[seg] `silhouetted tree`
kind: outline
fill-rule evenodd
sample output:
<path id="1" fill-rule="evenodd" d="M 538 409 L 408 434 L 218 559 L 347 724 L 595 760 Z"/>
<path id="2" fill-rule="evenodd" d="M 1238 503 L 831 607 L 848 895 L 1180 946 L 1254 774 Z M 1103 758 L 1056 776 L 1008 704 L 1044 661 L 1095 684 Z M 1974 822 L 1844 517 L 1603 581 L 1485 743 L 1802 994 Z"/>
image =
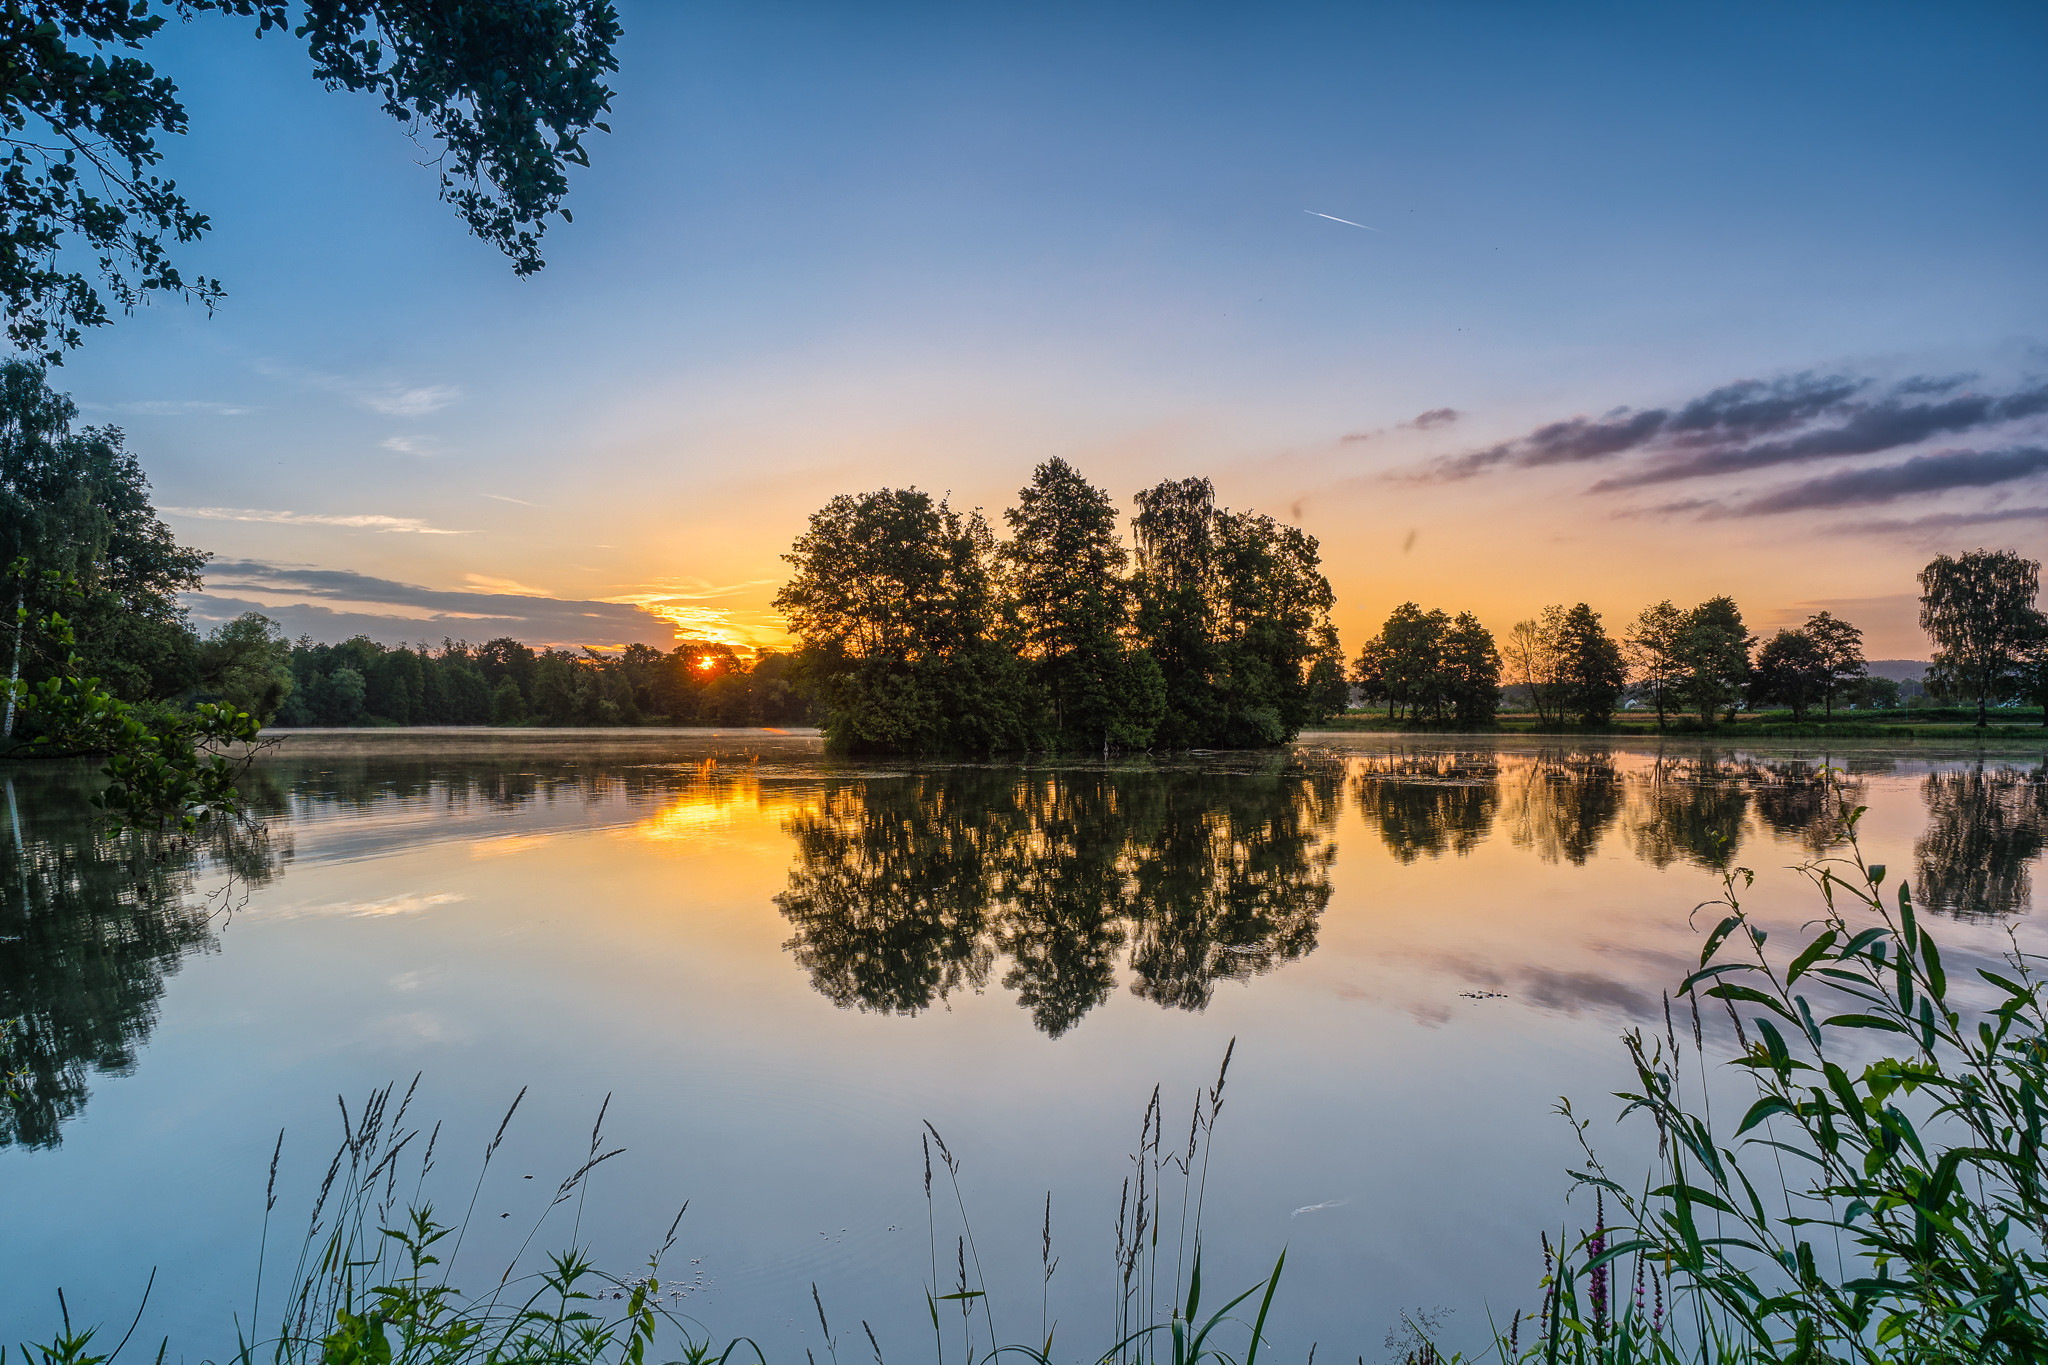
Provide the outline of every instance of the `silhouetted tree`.
<path id="1" fill-rule="evenodd" d="M 1702 723 L 1710 723 L 1719 708 L 1739 706 L 1750 675 L 1750 649 L 1754 642 L 1732 597 L 1714 597 L 1689 611 L 1679 638 L 1678 663 L 1683 672 L 1682 696 L 1697 710 Z"/>
<path id="2" fill-rule="evenodd" d="M 1683 688 L 1685 673 L 1681 662 L 1686 616 L 1668 599 L 1643 609 L 1626 630 L 1622 644 L 1632 681 L 1651 702 L 1660 728 L 1664 725 L 1667 711 Z"/>
<path id="3" fill-rule="evenodd" d="M 1800 631 L 1811 642 L 1824 673 L 1823 696 L 1825 715 L 1831 720 L 1834 700 L 1860 683 L 1867 675 L 1867 665 L 1863 655 L 1861 630 L 1823 610 L 1810 617 Z"/>
<path id="4" fill-rule="evenodd" d="M 1827 660 L 1814 640 L 1802 631 L 1781 629 L 1759 649 L 1748 687 L 1752 707 L 1783 705 L 1791 708 L 1795 721 L 1803 720 L 1806 709 L 1827 694 L 1831 675 Z"/>
<path id="5" fill-rule="evenodd" d="M 1122 575 L 1128 557 L 1117 535 L 1115 507 L 1108 494 L 1091 486 L 1062 459 L 1039 464 L 1015 507 L 1004 514 L 1013 536 L 999 551 L 1035 686 L 1050 710 L 1050 738 L 1053 748 L 1144 748 L 1150 741 L 1164 705 L 1164 690 L 1155 661 L 1126 647 L 1129 587 Z"/>
<path id="6" fill-rule="evenodd" d="M 1598 613 L 1583 602 L 1562 612 L 1557 632 L 1559 708 L 1584 725 L 1604 725 L 1610 720 L 1626 680 L 1626 671 L 1619 648 L 1605 630 Z"/>

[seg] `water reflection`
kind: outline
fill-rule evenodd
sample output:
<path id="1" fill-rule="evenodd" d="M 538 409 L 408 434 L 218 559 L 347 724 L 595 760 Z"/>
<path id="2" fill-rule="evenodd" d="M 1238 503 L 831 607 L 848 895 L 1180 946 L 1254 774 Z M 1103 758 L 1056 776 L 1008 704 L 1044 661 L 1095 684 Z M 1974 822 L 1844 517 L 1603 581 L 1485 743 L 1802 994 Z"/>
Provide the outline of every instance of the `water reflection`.
<path id="1" fill-rule="evenodd" d="M 1042 772 L 968 769 L 830 783 L 818 805 L 785 821 L 796 848 L 788 888 L 775 899 L 795 932 L 786 946 L 823 994 L 843 1007 L 916 1014 L 960 990 L 984 988 L 999 954 L 1010 961 L 1002 979 L 1043 1031 L 1057 1038 L 1109 997 L 1124 964 L 1133 993 L 1164 1006 L 1199 1011 L 1222 981 L 1247 979 L 1312 950 L 1318 918 L 1328 903 L 1341 775 L 1335 768 L 1277 764 L 1256 770 L 1133 769 Z"/>
<path id="2" fill-rule="evenodd" d="M 1826 761 L 1768 761 L 1712 753 L 1646 756 L 1596 752 L 1479 753 L 1420 750 L 1351 758 L 1351 799 L 1399 863 L 1468 853 L 1498 831 L 1548 864 L 1584 865 L 1615 834 L 1633 857 L 1661 869 L 1681 863 L 1713 872 L 1731 868 L 1754 824 L 1798 840 L 1816 857 L 1839 845 L 1845 833 L 1839 799 L 1863 800 L 1864 777 L 1838 775 L 1831 791 Z"/>
<path id="3" fill-rule="evenodd" d="M 1920 904 L 1966 918 L 1992 917 L 2031 903 L 2030 864 L 2041 855 L 2044 844 L 2044 809 L 2048 809 L 2048 788 L 2039 769 L 2022 770 L 1979 763 L 1957 770 L 1930 773 L 1921 785 L 1930 821 L 1914 847 L 1919 877 L 1915 890 Z"/>
<path id="4" fill-rule="evenodd" d="M 98 833 L 83 801 L 89 780 L 82 770 L 16 771 L 0 846 L 0 1063 L 14 1079 L 0 1118 L 0 1144 L 51 1145 L 83 1104 L 92 1075 L 131 1070 L 182 958 L 214 948 L 219 901 L 201 893 L 225 880 L 245 888 L 270 882 L 297 841 L 299 862 L 348 861 L 444 842 L 464 857 L 528 852 L 553 840 L 607 830 L 695 854 L 726 829 L 746 830 L 752 857 L 767 853 L 791 960 L 825 998 L 847 1009 L 911 1016 L 998 984 L 1047 1036 L 1065 1035 L 1121 988 L 1164 1009 L 1201 1011 L 1226 981 L 1244 981 L 1313 952 L 1331 895 L 1343 798 L 1397 867 L 1468 856 L 1489 840 L 1550 865 L 1577 869 L 1604 855 L 1664 868 L 1763 867 L 1835 850 L 1845 833 L 1821 760 L 1773 760 L 1710 750 L 1657 753 L 1599 748 L 1456 750 L 1419 744 L 1176 765 L 1056 768 L 951 767 L 890 774 L 837 771 L 799 743 L 674 761 L 664 754 L 306 756 L 264 763 L 250 794 L 269 824 L 199 845 L 149 848 Z M 2030 868 L 2048 845 L 2048 785 L 2033 764 L 1940 764 L 1916 782 L 1928 816 L 1917 841 L 1915 887 L 1924 906 L 1968 918 L 2012 914 L 2030 903 Z M 1890 760 L 1858 760 L 1844 792 L 1853 804 Z"/>
<path id="5" fill-rule="evenodd" d="M 87 815 L 88 774 L 67 766 L 4 779 L 6 864 L 0 874 L 0 1072 L 4 1072 L 4 1101 L 0 1103 L 0 1145 L 56 1146 L 64 1124 L 83 1110 L 92 1074 L 128 1074 L 152 1029 L 167 981 L 187 954 L 216 949 L 215 924 L 249 888 L 269 882 L 289 848 L 270 823 L 219 830 L 197 841 L 107 834 Z M 258 808 L 278 806 L 276 789 L 257 782 L 251 789 Z M 202 877 L 211 883 L 210 894 L 197 889 Z"/>

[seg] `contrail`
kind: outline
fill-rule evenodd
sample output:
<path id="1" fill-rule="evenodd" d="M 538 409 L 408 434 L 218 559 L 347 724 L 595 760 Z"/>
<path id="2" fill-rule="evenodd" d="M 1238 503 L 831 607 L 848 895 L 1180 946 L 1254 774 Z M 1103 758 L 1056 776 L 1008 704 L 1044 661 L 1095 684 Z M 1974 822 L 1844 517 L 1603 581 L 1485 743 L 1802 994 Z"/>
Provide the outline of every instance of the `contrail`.
<path id="1" fill-rule="evenodd" d="M 1347 1198 L 1328 1201 L 1298 1208 L 1290 1215 L 1290 1219 L 1304 1214 L 1347 1205 L 1351 1201 Z"/>
<path id="2" fill-rule="evenodd" d="M 1384 235 L 1383 230 L 1360 223 L 1312 210 L 1304 210 L 1304 212 L 1313 216 L 1323 217 L 1329 220 L 1338 222 L 1357 227 Z"/>

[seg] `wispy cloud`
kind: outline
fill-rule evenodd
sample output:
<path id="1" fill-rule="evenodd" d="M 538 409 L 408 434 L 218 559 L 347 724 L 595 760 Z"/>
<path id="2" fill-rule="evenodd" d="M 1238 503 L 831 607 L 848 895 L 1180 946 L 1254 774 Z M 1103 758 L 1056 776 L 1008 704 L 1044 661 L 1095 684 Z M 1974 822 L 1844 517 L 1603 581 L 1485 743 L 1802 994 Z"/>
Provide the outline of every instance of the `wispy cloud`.
<path id="1" fill-rule="evenodd" d="M 187 598 L 195 617 L 203 622 L 231 619 L 245 610 L 257 610 L 280 621 L 290 634 L 308 633 L 322 639 L 340 639 L 360 632 L 390 645 L 444 633 L 479 640 L 508 635 L 538 646 L 616 645 L 635 641 L 665 647 L 674 643 L 675 630 L 664 617 L 628 604 L 499 591 L 440 590 L 354 572 L 251 560 L 220 560 L 206 568 L 204 590 Z M 486 584 L 508 582 L 477 575 Z"/>
<path id="2" fill-rule="evenodd" d="M 1869 534 L 1904 534 L 1953 530 L 1976 526 L 2020 522 L 2048 522 L 2048 506 L 2031 505 L 1968 511 L 1948 511 L 1907 518 L 1878 518 L 1838 523 L 1829 529 L 1838 532 Z"/>
<path id="3" fill-rule="evenodd" d="M 485 492 L 479 495 L 484 498 L 508 503 L 532 508 L 540 506 L 538 504 L 514 497 Z"/>
<path id="4" fill-rule="evenodd" d="M 205 400 L 147 400 L 98 405 L 115 412 L 149 416 L 241 416 L 256 411 L 252 406 Z"/>
<path id="5" fill-rule="evenodd" d="M 1829 458 L 1854 457 L 1901 450 L 1928 440 L 2030 421 L 2048 415 L 2048 383 L 2034 382 L 2003 393 L 1967 391 L 1971 375 L 1918 375 L 1882 387 L 1872 378 L 1809 371 L 1768 380 L 1742 380 L 1675 407 L 1617 408 L 1596 417 L 1578 416 L 1545 424 L 1510 440 L 1433 461 L 1418 472 L 1425 481 L 1464 480 L 1502 467 L 1529 468 L 1634 458 L 1627 466 L 1595 483 L 1590 491 L 1611 492 L 1664 483 L 1716 477 Z"/>
<path id="6" fill-rule="evenodd" d="M 495 577 L 476 573 L 466 573 L 463 580 L 474 586 L 502 593 L 543 598 L 551 596 L 548 590 L 525 585 L 511 579 Z"/>
<path id="7" fill-rule="evenodd" d="M 439 410 L 461 399 L 461 390 L 453 385 L 416 383 L 379 377 L 341 375 L 263 360 L 254 366 L 259 373 L 330 392 L 379 414 L 397 417 L 422 416 Z"/>
<path id="8" fill-rule="evenodd" d="M 386 385 L 361 389 L 358 394 L 359 401 L 374 411 L 391 416 L 419 416 L 436 411 L 457 400 L 461 395 L 460 390 L 452 386 L 442 385 L 403 386 Z"/>
<path id="9" fill-rule="evenodd" d="M 2048 470 L 2048 447 L 2027 446 L 1988 451 L 1958 450 L 1918 456 L 1896 464 L 1848 470 L 1796 484 L 1731 507 L 1729 514 L 1748 515 L 1817 510 L 1882 503 L 1910 496 L 1929 496 L 1953 490 L 1990 487 L 2036 476 Z"/>
<path id="10" fill-rule="evenodd" d="M 343 514 L 305 513 L 286 510 L 209 507 L 165 507 L 160 510 L 166 514 L 204 520 L 293 525 L 310 525 L 369 530 L 378 532 L 435 535 L 459 535 L 468 533 L 434 526 L 421 519 L 380 514 Z"/>

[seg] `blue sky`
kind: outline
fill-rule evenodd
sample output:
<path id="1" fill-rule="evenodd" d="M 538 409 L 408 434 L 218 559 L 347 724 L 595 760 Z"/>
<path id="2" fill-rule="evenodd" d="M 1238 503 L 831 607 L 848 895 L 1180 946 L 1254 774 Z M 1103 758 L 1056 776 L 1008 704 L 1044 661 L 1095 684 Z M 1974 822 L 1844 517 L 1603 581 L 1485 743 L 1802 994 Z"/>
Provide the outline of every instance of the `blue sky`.
<path id="1" fill-rule="evenodd" d="M 2047 11 L 2035 5 L 1111 7 L 624 3 L 619 96 L 536 279 L 521 281 L 438 202 L 421 154 L 368 99 L 318 90 L 301 49 L 218 18 L 192 22 L 157 50 L 193 114 L 169 167 L 216 228 L 189 260 L 229 287 L 219 312 L 159 305 L 100 333 L 59 373 L 91 418 L 127 427 L 180 536 L 221 556 L 201 618 L 260 603 L 296 633 L 667 641 L 672 628 L 632 604 L 652 599 L 731 636 L 768 638 L 780 552 L 832 493 L 913 483 L 998 512 L 1038 460 L 1062 455 L 1118 496 L 1185 473 L 1214 477 L 1223 501 L 1296 520 L 1320 537 L 1352 646 L 1399 600 L 1476 610 L 1497 632 L 1547 602 L 1588 600 L 1616 623 L 1650 600 L 1735 593 L 1755 627 L 1788 623 L 1825 604 L 1866 625 L 1873 654 L 1920 655 L 1911 574 L 1932 552 L 1989 544 L 2042 553 L 2048 428 L 2029 397 L 2048 373 Z M 1680 419 L 1747 396 L 1793 406 L 1742 428 Z M 1708 444 L 1719 474 L 1676 471 Z M 1645 437 L 1606 439 L 1630 409 Z"/>

